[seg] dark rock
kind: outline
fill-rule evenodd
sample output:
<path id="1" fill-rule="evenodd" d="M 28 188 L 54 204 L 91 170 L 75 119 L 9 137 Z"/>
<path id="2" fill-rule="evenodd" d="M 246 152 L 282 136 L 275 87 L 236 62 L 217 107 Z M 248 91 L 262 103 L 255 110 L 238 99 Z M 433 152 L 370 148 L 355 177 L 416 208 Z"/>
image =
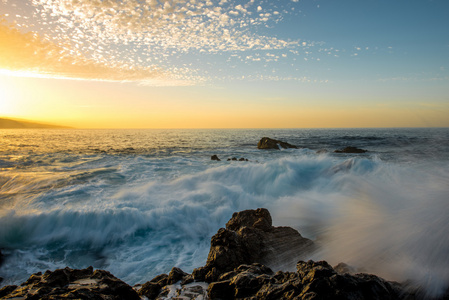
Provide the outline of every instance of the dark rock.
<path id="1" fill-rule="evenodd" d="M 0 298 L 1 298 L 13 292 L 17 287 L 16 285 L 7 285 L 9 286 L 4 286 L 4 287 L 0 289 Z"/>
<path id="2" fill-rule="evenodd" d="M 147 298 L 151 300 L 156 298 L 159 294 L 162 288 L 163 287 L 159 284 L 154 282 L 146 282 L 146 283 L 142 285 L 138 292 L 138 295 L 147 297 Z"/>
<path id="3" fill-rule="evenodd" d="M 209 285 L 208 291 L 208 295 L 210 299 L 218 300 L 222 299 L 223 300 L 234 299 L 234 293 L 235 295 L 234 287 L 232 287 L 229 280 L 226 281 L 214 282 Z"/>
<path id="4" fill-rule="evenodd" d="M 301 261 L 297 263 L 297 272 L 302 284 L 302 292 L 298 295 L 304 299 L 313 295 L 318 299 L 399 299 L 400 297 L 390 283 L 374 275 L 360 273 L 355 275 L 343 274 L 339 274 L 325 261 L 316 262 L 310 261 L 307 262 Z"/>
<path id="5" fill-rule="evenodd" d="M 338 153 L 365 153 L 369 150 L 360 149 L 355 147 L 350 147 L 352 146 L 348 147 L 347 147 L 342 150 L 336 150 L 333 152 Z"/>
<path id="6" fill-rule="evenodd" d="M 195 281 L 194 280 L 193 275 L 189 274 L 187 274 L 187 275 L 183 277 L 181 281 L 181 285 L 186 285 L 191 283 Z"/>
<path id="7" fill-rule="evenodd" d="M 293 265 L 313 249 L 313 242 L 303 237 L 295 230 L 288 227 L 273 227 L 270 213 L 265 209 L 261 208 L 256 210 L 248 210 L 233 214 L 232 218 L 226 225 L 226 229 L 222 228 L 212 237 L 210 250 L 206 264 L 203 268 L 194 270 L 193 274 L 196 280 L 201 279 L 211 282 L 218 280 L 221 274 L 231 271 L 243 264 L 261 263 L 267 265 Z"/>
<path id="8" fill-rule="evenodd" d="M 75 270 L 68 268 L 45 272 L 43 275 L 39 273 L 33 275 L 24 283 L 20 286 L 14 289 L 8 288 L 7 293 L 2 290 L 5 294 L 2 299 L 12 299 L 16 298 L 35 299 L 130 299 L 140 299 L 137 293 L 128 285 L 115 277 L 107 271 L 99 270 L 93 271 L 94 268 L 90 267 L 82 270 Z"/>
<path id="9" fill-rule="evenodd" d="M 190 275 L 186 273 L 179 268 L 174 267 L 170 272 L 167 279 L 167 284 L 170 285 L 182 280 L 182 279 L 188 275 Z"/>
<path id="10" fill-rule="evenodd" d="M 151 299 L 165 299 L 170 293 L 176 299 L 206 299 L 206 292 L 209 299 L 263 299 L 267 300 L 288 299 L 368 299 L 375 300 L 386 299 L 426 299 L 425 292 L 412 286 L 387 281 L 374 275 L 362 273 L 352 274 L 353 269 L 342 262 L 334 268 L 324 261 L 296 261 L 296 272 L 287 272 L 279 271 L 274 274 L 269 266 L 271 262 L 277 266 L 284 261 L 280 257 L 287 257 L 288 264 L 293 259 L 303 256 L 314 248 L 311 241 L 302 237 L 297 231 L 289 227 L 273 227 L 270 213 L 265 209 L 261 208 L 256 210 L 250 210 L 234 213 L 225 228 L 221 228 L 211 239 L 211 249 L 205 266 L 194 270 L 191 276 L 178 268 L 173 268 L 168 275 L 162 274 L 140 286 L 137 292 L 105 270 L 95 270 L 91 267 L 81 270 L 75 270 L 68 268 L 34 274 L 20 286 L 7 286 L 0 289 L 0 299 L 111 299 L 139 299 L 139 296 Z M 181 287 L 175 291 L 170 285 L 181 281 Z M 210 282 L 209 286 L 205 283 L 193 283 L 193 280 Z M 449 299 L 446 294 L 437 299 Z"/>
<path id="11" fill-rule="evenodd" d="M 207 299 L 207 290 L 206 286 L 196 285 L 191 285 L 189 286 L 184 286 L 180 288 L 182 289 L 177 290 L 177 294 L 179 294 L 173 299 L 189 299 L 193 300 L 198 299 Z"/>
<path id="12" fill-rule="evenodd" d="M 155 277 L 151 280 L 149 281 L 152 282 L 157 283 L 161 285 L 162 286 L 164 286 L 168 284 L 167 281 L 168 283 L 168 275 L 166 274 L 161 274 Z"/>
<path id="13" fill-rule="evenodd" d="M 275 149 L 279 150 L 280 148 L 278 147 L 281 147 L 285 149 L 289 148 L 293 148 L 297 149 L 297 146 L 289 144 L 290 143 L 283 142 L 279 140 L 272 139 L 267 137 L 263 137 L 258 143 L 257 148 L 260 149 Z"/>
<path id="14" fill-rule="evenodd" d="M 355 268 L 348 265 L 344 263 L 340 263 L 333 267 L 335 271 L 341 274 L 346 274 L 344 273 L 353 274 L 358 273 L 358 270 Z"/>
<path id="15" fill-rule="evenodd" d="M 217 155 L 212 155 L 211 158 L 212 159 L 210 160 L 221 161 L 218 157 Z"/>

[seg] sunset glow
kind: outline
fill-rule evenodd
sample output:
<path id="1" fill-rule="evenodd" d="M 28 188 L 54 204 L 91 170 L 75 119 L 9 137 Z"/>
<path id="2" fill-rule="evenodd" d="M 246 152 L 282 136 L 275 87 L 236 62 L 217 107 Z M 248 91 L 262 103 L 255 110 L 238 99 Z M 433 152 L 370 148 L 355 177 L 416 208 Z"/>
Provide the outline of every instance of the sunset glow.
<path id="1" fill-rule="evenodd" d="M 1 0 L 0 8 L 0 117 L 22 118 L 82 128 L 196 128 L 339 127 L 449 127 L 449 22 L 445 13 L 449 8 L 448 1 L 382 1 L 374 3 L 361 3 L 357 1 L 305 0 L 274 1 L 254 0 L 175 0 L 171 1 L 141 0 L 120 1 L 112 0 Z"/>

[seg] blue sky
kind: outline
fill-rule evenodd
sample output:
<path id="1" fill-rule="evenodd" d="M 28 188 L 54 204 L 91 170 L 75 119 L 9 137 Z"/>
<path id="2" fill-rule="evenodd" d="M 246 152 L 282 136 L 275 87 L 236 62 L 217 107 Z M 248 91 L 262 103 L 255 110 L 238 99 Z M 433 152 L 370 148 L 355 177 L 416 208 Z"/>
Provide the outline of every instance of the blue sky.
<path id="1" fill-rule="evenodd" d="M 128 109 L 161 107 L 152 95 L 156 95 L 160 101 L 172 102 L 172 110 L 185 107 L 213 107 L 241 105 L 246 111 L 257 105 L 268 113 L 276 107 L 277 113 L 297 111 L 315 112 L 318 118 L 328 118 L 329 113 L 317 113 L 321 109 L 342 108 L 356 116 L 355 108 L 366 113 L 372 108 L 387 107 L 422 113 L 423 126 L 449 126 L 444 120 L 449 110 L 449 0 L 379 0 L 373 1 L 351 0 L 290 0 L 276 1 L 254 0 L 237 1 L 229 0 L 130 0 L 126 1 L 110 0 L 1 0 L 0 7 L 4 40 L 0 50 L 0 74 L 5 82 L 13 78 L 57 81 L 77 80 L 75 90 L 82 89 L 85 82 L 97 82 L 95 90 L 100 90 L 107 85 Z M 113 106 L 119 110 L 120 100 L 92 99 L 91 106 Z M 42 90 L 34 102 L 28 100 L 27 105 L 36 105 L 50 92 Z M 397 126 L 407 126 L 408 115 L 402 115 Z M 15 92 L 9 99 L 26 104 Z M 324 126 L 351 126 L 350 122 L 344 125 L 323 122 Z M 354 120 L 353 127 L 363 126 L 363 122 Z M 274 122 L 271 126 L 282 127 L 288 125 Z M 161 114 L 171 119 L 166 108 Z M 154 126 L 141 121 L 139 126 Z M 394 117 L 387 123 L 394 127 Z M 207 120 L 197 126 L 207 127 Z M 9 51 L 15 45 L 20 51 Z M 230 118 L 234 112 L 230 110 L 226 112 Z M 210 126 L 226 126 L 224 122 Z M 303 122 L 293 126 L 306 126 Z M 375 126 L 373 122 L 366 126 Z"/>

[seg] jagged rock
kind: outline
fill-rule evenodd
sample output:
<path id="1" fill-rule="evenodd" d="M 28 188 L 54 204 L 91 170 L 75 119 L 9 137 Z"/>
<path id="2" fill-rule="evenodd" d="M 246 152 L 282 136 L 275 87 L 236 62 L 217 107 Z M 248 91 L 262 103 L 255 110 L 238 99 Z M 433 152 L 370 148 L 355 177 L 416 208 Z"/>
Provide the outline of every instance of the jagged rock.
<path id="1" fill-rule="evenodd" d="M 33 299 L 111 299 L 140 299 L 137 293 L 128 285 L 115 277 L 107 271 L 99 270 L 93 271 L 92 267 L 80 270 L 76 270 L 68 268 L 52 271 L 47 271 L 43 274 L 39 273 L 34 274 L 23 284 L 13 289 L 11 286 L 1 299 L 12 299 L 16 298 Z"/>
<path id="2" fill-rule="evenodd" d="M 4 287 L 0 289 L 0 298 L 1 298 L 9 294 L 14 291 L 17 287 L 17 285 L 7 285 L 9 286 L 4 286 Z"/>
<path id="3" fill-rule="evenodd" d="M 265 261 L 269 262 L 281 256 L 295 257 L 313 249 L 313 245 L 311 241 L 302 237 L 296 230 L 288 227 L 273 227 L 270 213 L 265 208 L 234 213 L 225 228 L 221 228 L 211 239 L 211 247 L 206 266 L 197 269 L 190 275 L 177 268 L 173 268 L 169 274 L 161 274 L 139 287 L 138 292 L 106 271 L 98 270 L 94 271 L 92 267 L 81 270 L 73 270 L 68 268 L 34 274 L 20 286 L 6 286 L 0 289 L 0 299 L 97 299 L 102 300 L 125 299 L 140 299 L 139 295 L 150 300 L 157 299 L 197 299 L 226 300 L 230 299 L 249 300 L 262 299 L 267 300 L 290 299 L 304 300 L 309 299 L 368 299 L 373 300 L 404 299 L 426 299 L 425 293 L 413 287 L 385 280 L 374 275 L 359 273 L 353 275 L 347 272 L 353 270 L 343 262 L 334 268 L 324 261 L 317 262 L 298 260 L 296 266 L 296 272 L 279 271 L 273 274 L 272 269 L 261 262 Z M 449 299 L 448 295 L 444 294 L 440 299 Z M 193 279 L 210 283 L 193 282 Z"/>
<path id="4" fill-rule="evenodd" d="M 279 150 L 280 148 L 278 147 L 281 147 L 285 149 L 290 148 L 297 148 L 297 146 L 278 140 L 272 139 L 267 137 L 263 137 L 258 143 L 257 148 L 260 149 L 275 149 Z"/>
<path id="5" fill-rule="evenodd" d="M 333 267 L 336 272 L 342 274 L 348 273 L 349 274 L 354 274 L 359 273 L 359 270 L 346 264 L 341 262 L 342 263 L 340 263 Z"/>
<path id="6" fill-rule="evenodd" d="M 184 280 L 182 279 L 190 274 L 188 274 L 186 273 L 179 268 L 174 267 L 170 272 L 167 279 L 167 283 L 170 285 L 182 280 Z"/>
<path id="7" fill-rule="evenodd" d="M 267 265 L 294 265 L 297 261 L 305 256 L 313 247 L 313 242 L 308 239 L 304 238 L 295 230 L 289 227 L 273 227 L 270 213 L 264 207 L 256 210 L 250 210 L 234 213 L 230 221 L 226 224 L 226 228 L 222 228 L 211 238 L 211 246 L 207 261 L 205 266 L 194 270 L 193 275 L 196 280 L 204 280 L 208 282 L 212 282 L 217 280 L 221 274 L 231 271 L 243 264 L 261 263 Z"/>
<path id="8" fill-rule="evenodd" d="M 154 282 L 149 281 L 142 285 L 138 292 L 138 295 L 147 297 L 149 299 L 155 299 L 159 294 L 162 288 L 163 287 L 159 284 Z"/>
<path id="9" fill-rule="evenodd" d="M 365 153 L 369 150 L 360 149 L 355 147 L 348 146 L 350 147 L 347 147 L 341 150 L 336 150 L 333 152 L 338 153 Z"/>
<path id="10" fill-rule="evenodd" d="M 218 157 L 217 155 L 212 155 L 211 158 L 212 159 L 210 160 L 221 161 Z"/>

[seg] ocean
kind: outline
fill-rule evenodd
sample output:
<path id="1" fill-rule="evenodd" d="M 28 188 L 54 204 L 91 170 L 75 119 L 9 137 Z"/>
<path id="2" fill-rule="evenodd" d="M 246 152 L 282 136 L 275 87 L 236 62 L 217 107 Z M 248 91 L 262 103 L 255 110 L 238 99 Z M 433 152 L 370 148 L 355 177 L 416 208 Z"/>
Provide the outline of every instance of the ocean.
<path id="1" fill-rule="evenodd" d="M 390 280 L 403 281 L 407 280 L 420 285 L 435 296 L 449 286 L 449 128 L 395 129 L 312 129 L 188 130 L 0 130 L 0 247 L 4 259 L 0 269 L 1 285 L 17 284 L 26 280 L 32 273 L 64 267 L 105 269 L 131 285 L 145 282 L 175 266 L 189 272 L 205 264 L 212 235 L 229 220 L 233 212 L 261 207 L 269 209 L 275 226 L 290 226 L 317 243 L 319 249 L 309 259 L 326 260 L 333 265 L 342 262 Z M 257 150 L 257 141 L 266 136 L 297 145 L 299 149 Z M 350 146 L 369 150 L 362 154 L 340 154 L 332 151 Z M 217 155 L 222 161 L 211 161 L 211 155 Z M 226 161 L 232 157 L 249 161 Z"/>

